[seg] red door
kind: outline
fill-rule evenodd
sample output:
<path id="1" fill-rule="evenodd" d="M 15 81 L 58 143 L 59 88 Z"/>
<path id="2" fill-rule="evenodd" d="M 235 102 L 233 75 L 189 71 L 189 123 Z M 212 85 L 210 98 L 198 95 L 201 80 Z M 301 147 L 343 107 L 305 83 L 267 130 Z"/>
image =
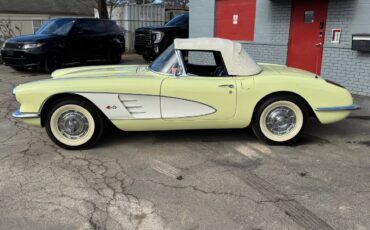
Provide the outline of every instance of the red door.
<path id="1" fill-rule="evenodd" d="M 321 73 L 322 56 L 323 52 L 323 46 L 325 39 L 326 17 L 327 19 L 328 0 L 293 0 L 292 5 L 292 13 L 291 20 L 290 37 L 288 55 L 288 66 L 294 67 L 306 70 L 317 74 Z"/>
<path id="2" fill-rule="evenodd" d="M 216 5 L 216 37 L 225 38 L 233 40 L 248 41 L 253 41 L 254 37 L 254 32 L 256 9 L 256 0 L 217 0 Z"/>

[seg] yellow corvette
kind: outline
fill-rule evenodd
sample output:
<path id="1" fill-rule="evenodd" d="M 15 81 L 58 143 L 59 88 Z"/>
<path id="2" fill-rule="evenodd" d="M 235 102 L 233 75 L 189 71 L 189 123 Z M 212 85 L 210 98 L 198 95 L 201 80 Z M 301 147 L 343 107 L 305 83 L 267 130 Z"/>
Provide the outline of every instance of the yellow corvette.
<path id="1" fill-rule="evenodd" d="M 13 117 L 21 119 L 28 124 L 45 128 L 50 138 L 58 145 L 67 149 L 89 148 L 101 138 L 106 122 L 110 122 L 120 129 L 126 131 L 171 130 L 241 128 L 251 125 L 257 137 L 268 144 L 289 144 L 298 140 L 310 116 L 316 117 L 323 125 L 339 121 L 347 117 L 352 111 L 360 108 L 353 104 L 352 96 L 345 88 L 332 82 L 326 81 L 320 77 L 308 72 L 280 65 L 255 63 L 239 43 L 215 38 L 198 38 L 196 39 L 179 39 L 149 66 L 101 66 L 70 68 L 56 71 L 52 74 L 52 79 L 33 82 L 20 85 L 13 90 L 21 109 L 13 113 Z"/>

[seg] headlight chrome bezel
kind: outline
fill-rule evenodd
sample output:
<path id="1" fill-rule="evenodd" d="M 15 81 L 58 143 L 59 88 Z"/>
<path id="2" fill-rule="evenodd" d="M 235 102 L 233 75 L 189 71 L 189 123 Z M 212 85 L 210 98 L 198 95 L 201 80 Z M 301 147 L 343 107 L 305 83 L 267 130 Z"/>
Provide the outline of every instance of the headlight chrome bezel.
<path id="1" fill-rule="evenodd" d="M 155 39 L 153 41 L 154 44 L 157 44 L 161 42 L 164 36 L 164 32 L 158 31 L 152 31 L 152 35 L 155 35 Z"/>
<path id="2" fill-rule="evenodd" d="M 28 43 L 24 44 L 22 48 L 25 49 L 34 49 L 42 47 L 44 44 L 45 43 Z"/>

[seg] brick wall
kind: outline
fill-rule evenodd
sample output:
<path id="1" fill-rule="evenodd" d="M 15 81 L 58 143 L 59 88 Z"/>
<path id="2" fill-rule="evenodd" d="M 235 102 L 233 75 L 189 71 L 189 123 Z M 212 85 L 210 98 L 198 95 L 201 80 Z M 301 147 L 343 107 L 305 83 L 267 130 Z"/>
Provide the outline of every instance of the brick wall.
<path id="1" fill-rule="evenodd" d="M 250 43 L 248 42 L 243 44 L 249 54 L 258 62 L 266 62 L 280 64 L 286 64 L 287 60 L 287 53 L 289 37 L 291 8 L 291 0 L 269 1 L 271 0 L 257 0 L 255 31 L 255 37 L 254 42 Z"/>
<path id="2" fill-rule="evenodd" d="M 353 93 L 370 96 L 370 53 L 365 53 L 351 50 L 351 46 L 352 34 L 359 33 L 370 33 L 370 1 L 366 0 L 330 0 L 327 21 L 327 27 L 323 58 L 322 71 L 322 75 L 324 78 L 332 80 L 341 84 L 348 88 Z M 331 44 L 331 31 L 336 28 L 342 28 L 342 34 L 340 44 Z"/>
<path id="3" fill-rule="evenodd" d="M 338 82 L 346 87 L 353 93 L 363 95 L 370 96 L 370 53 L 365 53 L 351 50 L 351 46 L 352 34 L 359 33 L 370 33 L 370 1 L 366 0 L 329 0 L 329 5 L 326 34 L 321 75 L 325 78 Z M 253 58 L 259 62 L 269 62 L 279 64 L 287 64 L 287 59 L 290 23 L 291 7 L 291 0 L 276 1 L 264 0 L 257 0 L 257 9 L 255 39 L 254 43 L 244 43 L 244 46 Z M 331 31 L 336 28 L 342 28 L 341 42 L 338 44 L 331 44 Z"/>
<path id="4" fill-rule="evenodd" d="M 287 45 L 282 45 L 274 44 L 276 45 L 267 44 L 247 43 L 243 43 L 243 46 L 253 59 L 257 62 L 268 63 L 272 63 L 285 65 L 287 60 Z"/>
<path id="5" fill-rule="evenodd" d="M 215 19 L 215 0 L 191 0 L 189 8 L 190 8 L 189 15 L 190 17 L 189 22 L 190 26 L 189 37 L 214 37 Z"/>
<path id="6" fill-rule="evenodd" d="M 324 49 L 322 68 L 322 77 L 333 80 L 347 87 L 353 93 L 363 95 L 370 96 L 370 53 L 364 53 L 351 50 L 351 44 L 352 34 L 357 33 L 370 33 L 370 0 L 329 0 L 329 6 L 327 22 L 326 38 Z M 291 0 L 257 0 L 255 31 L 255 37 L 254 42 L 242 42 L 244 47 L 253 58 L 259 62 L 267 62 L 281 64 L 287 64 L 287 59 L 291 10 Z M 215 8 L 215 0 L 195 0 L 190 2 L 190 12 L 191 16 L 190 23 L 190 33 L 191 37 L 207 36 L 214 36 Z M 342 28 L 342 35 L 340 44 L 331 44 L 331 31 L 335 28 Z"/>

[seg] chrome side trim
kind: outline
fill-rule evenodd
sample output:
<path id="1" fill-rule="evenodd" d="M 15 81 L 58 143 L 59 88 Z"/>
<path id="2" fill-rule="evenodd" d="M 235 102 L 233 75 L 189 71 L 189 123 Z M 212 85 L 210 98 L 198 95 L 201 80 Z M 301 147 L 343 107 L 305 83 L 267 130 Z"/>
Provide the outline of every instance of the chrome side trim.
<path id="1" fill-rule="evenodd" d="M 359 105 L 353 104 L 355 105 L 347 106 L 330 107 L 327 107 L 317 108 L 316 111 L 348 111 L 359 110 L 361 107 Z"/>
<path id="2" fill-rule="evenodd" d="M 22 113 L 18 110 L 20 109 L 16 110 L 16 111 L 12 113 L 12 117 L 15 118 L 19 119 L 24 118 L 38 118 L 40 117 L 38 113 Z"/>

